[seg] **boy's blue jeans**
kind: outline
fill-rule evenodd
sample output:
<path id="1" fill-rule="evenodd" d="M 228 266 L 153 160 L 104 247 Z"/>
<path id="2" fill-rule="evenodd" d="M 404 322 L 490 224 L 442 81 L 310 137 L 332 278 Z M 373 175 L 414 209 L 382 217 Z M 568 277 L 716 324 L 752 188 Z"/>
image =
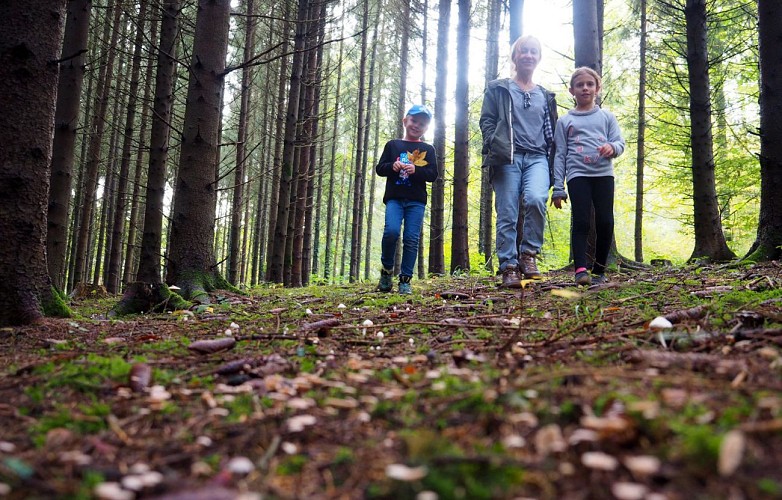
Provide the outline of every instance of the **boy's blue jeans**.
<path id="1" fill-rule="evenodd" d="M 381 263 L 385 269 L 393 269 L 397 242 L 400 236 L 402 224 L 404 222 L 403 245 L 400 275 L 412 277 L 418 253 L 418 247 L 425 211 L 425 204 L 422 202 L 403 199 L 392 199 L 387 201 L 385 213 L 385 225 L 381 248 Z"/>
<path id="2" fill-rule="evenodd" d="M 539 254 L 543 242 L 546 208 L 550 183 L 547 155 L 531 153 L 515 154 L 511 164 L 493 168 L 492 183 L 495 195 L 496 221 L 496 237 L 497 253 L 501 272 L 508 265 L 518 266 L 519 253 Z M 524 198 L 524 222 L 521 242 L 517 245 L 517 225 L 519 213 L 519 202 L 522 194 Z"/>

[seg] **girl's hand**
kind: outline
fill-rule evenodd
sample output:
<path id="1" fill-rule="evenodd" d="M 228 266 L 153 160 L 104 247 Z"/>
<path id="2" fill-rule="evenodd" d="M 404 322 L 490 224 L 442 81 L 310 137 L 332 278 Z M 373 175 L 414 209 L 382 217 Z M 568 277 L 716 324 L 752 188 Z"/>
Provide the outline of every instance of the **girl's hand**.
<path id="1" fill-rule="evenodd" d="M 610 144 L 606 143 L 601 146 L 597 149 L 598 152 L 600 157 L 610 158 L 614 156 L 614 149 Z"/>
<path id="2" fill-rule="evenodd" d="M 403 164 L 403 168 L 407 171 L 408 175 L 411 175 L 415 174 L 416 168 L 414 164 Z"/>
<path id="3" fill-rule="evenodd" d="M 568 201 L 564 198 L 558 197 L 553 197 L 551 201 L 551 205 L 556 207 L 557 209 L 561 209 L 562 207 L 562 202 L 566 203 Z"/>
<path id="4" fill-rule="evenodd" d="M 392 168 L 394 172 L 398 172 L 404 168 L 405 166 L 405 164 L 397 160 L 398 161 L 395 161 L 392 167 Z"/>

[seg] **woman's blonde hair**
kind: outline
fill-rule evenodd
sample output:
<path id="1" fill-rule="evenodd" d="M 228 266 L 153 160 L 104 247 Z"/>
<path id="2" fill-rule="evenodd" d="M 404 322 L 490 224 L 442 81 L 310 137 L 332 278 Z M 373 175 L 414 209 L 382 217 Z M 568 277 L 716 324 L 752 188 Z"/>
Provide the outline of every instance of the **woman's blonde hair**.
<path id="1" fill-rule="evenodd" d="M 572 74 L 570 80 L 570 88 L 573 88 L 574 81 L 578 76 L 585 75 L 591 76 L 595 80 L 597 89 L 602 88 L 602 80 L 599 74 L 593 69 L 589 67 L 583 66 L 576 69 Z"/>
<path id="2" fill-rule="evenodd" d="M 529 35 L 521 36 L 514 41 L 511 48 L 511 60 L 515 63 L 516 54 L 520 47 L 528 43 L 534 43 L 537 47 L 539 52 L 542 56 L 542 47 L 540 41 L 536 37 Z"/>

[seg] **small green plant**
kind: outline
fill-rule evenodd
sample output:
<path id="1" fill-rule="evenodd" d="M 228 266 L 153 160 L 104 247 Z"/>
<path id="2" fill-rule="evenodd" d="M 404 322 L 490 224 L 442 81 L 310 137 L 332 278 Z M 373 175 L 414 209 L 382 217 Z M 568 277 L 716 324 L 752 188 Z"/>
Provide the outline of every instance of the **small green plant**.
<path id="1" fill-rule="evenodd" d="M 67 429 L 75 433 L 84 435 L 97 433 L 107 428 L 106 418 L 110 413 L 110 405 L 100 402 L 94 402 L 90 404 L 80 404 L 76 409 L 59 404 L 55 412 L 46 415 L 37 421 L 29 430 L 32 440 L 38 448 L 45 444 L 47 433 L 51 430 L 57 428 Z"/>
<path id="2" fill-rule="evenodd" d="M 304 455 L 298 454 L 286 457 L 277 467 L 277 473 L 281 475 L 293 475 L 301 472 L 308 461 L 308 458 Z"/>

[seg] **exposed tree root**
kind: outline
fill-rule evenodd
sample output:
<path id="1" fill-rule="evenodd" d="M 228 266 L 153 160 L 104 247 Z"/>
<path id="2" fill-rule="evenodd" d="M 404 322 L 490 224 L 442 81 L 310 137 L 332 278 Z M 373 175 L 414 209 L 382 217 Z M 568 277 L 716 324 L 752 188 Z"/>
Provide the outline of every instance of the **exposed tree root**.
<path id="1" fill-rule="evenodd" d="M 128 285 L 121 300 L 117 304 L 111 311 L 109 315 L 118 316 L 132 314 L 138 314 L 148 312 L 157 312 L 170 311 L 188 308 L 191 304 L 185 300 L 179 295 L 171 291 L 167 285 L 159 283 L 134 282 Z"/>

